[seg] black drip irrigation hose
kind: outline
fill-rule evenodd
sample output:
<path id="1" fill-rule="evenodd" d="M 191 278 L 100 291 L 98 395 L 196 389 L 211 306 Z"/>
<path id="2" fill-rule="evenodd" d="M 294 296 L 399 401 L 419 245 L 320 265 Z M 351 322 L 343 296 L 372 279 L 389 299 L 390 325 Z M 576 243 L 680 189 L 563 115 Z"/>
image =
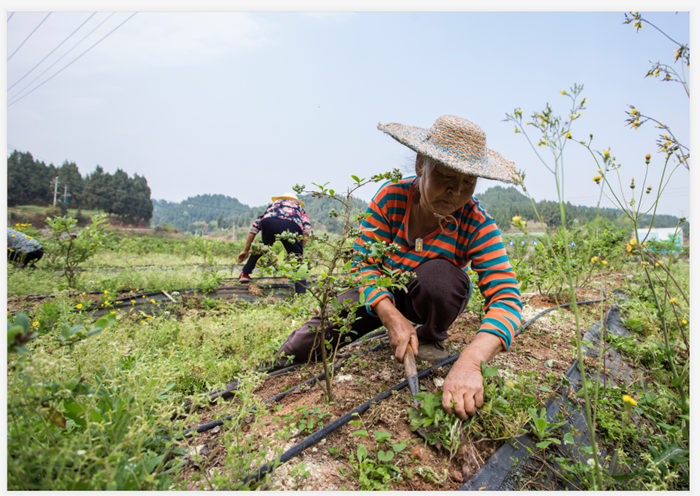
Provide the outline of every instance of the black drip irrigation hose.
<path id="1" fill-rule="evenodd" d="M 327 426 L 314 433 L 281 455 L 279 459 L 272 465 L 266 464 L 251 475 L 242 480 L 244 484 L 258 479 L 268 472 L 272 471 L 277 466 L 286 462 L 299 454 L 308 448 L 316 444 L 336 430 L 349 422 L 355 414 L 360 415 L 369 409 L 371 405 L 389 397 L 393 391 L 398 391 L 404 388 L 408 385 L 408 381 L 403 381 L 395 386 L 386 390 Z M 433 370 L 452 363 L 460 357 L 460 353 L 449 358 L 418 373 L 417 378 L 421 379 L 425 377 Z M 550 308 L 540 313 L 517 330 L 515 335 L 519 334 L 536 320 L 547 313 L 555 309 L 570 306 L 571 302 L 560 306 Z M 578 304 L 587 304 L 600 302 L 606 299 L 575 302 Z M 385 343 L 382 343 L 372 348 L 375 349 Z"/>
<path id="2" fill-rule="evenodd" d="M 276 402 L 292 392 L 308 384 L 314 383 L 325 378 L 325 372 L 323 372 L 302 383 L 272 397 L 265 401 L 265 403 L 269 403 Z M 223 425 L 224 421 L 229 421 L 234 417 L 231 415 L 227 415 L 226 417 L 192 428 L 185 430 L 182 434 L 184 437 L 193 432 L 200 433 L 205 432 L 218 426 Z M 334 365 L 333 369 L 336 370 L 344 365 L 345 361 L 341 361 Z M 246 413 L 252 413 L 257 410 L 255 406 Z M 237 390 L 238 386 L 238 381 L 236 381 L 236 389 L 231 390 Z M 170 440 L 169 436 L 167 436 L 163 439 Z M 277 371 L 280 373 L 274 375 L 281 375 L 281 371 Z M 293 367 L 288 367 L 287 369 L 295 368 Z M 295 366 L 303 365 L 301 363 Z M 290 370 L 283 369 L 287 372 Z"/>
<path id="3" fill-rule="evenodd" d="M 268 472 L 272 471 L 279 465 L 285 463 L 302 452 L 306 449 L 316 444 L 339 428 L 346 424 L 351 420 L 355 414 L 360 415 L 369 409 L 373 404 L 383 400 L 390 396 L 394 391 L 398 391 L 404 388 L 408 385 L 408 381 L 404 381 L 391 388 L 386 390 L 378 395 L 374 398 L 359 406 L 330 424 L 312 434 L 296 445 L 285 452 L 272 464 L 267 464 L 260 468 L 253 474 L 248 476 L 241 481 L 245 484 L 257 480 Z M 460 355 L 458 354 L 422 371 L 417 374 L 418 379 L 424 378 L 433 370 L 452 363 L 458 359 Z"/>

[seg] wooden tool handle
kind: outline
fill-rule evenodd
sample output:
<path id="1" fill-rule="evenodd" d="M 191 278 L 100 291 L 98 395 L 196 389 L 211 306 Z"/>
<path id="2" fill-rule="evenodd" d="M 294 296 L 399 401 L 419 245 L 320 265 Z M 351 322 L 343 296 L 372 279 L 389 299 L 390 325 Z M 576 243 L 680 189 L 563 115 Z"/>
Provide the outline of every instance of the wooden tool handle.
<path id="1" fill-rule="evenodd" d="M 417 370 L 415 360 L 414 352 L 410 344 L 409 344 L 406 349 L 404 357 L 404 364 L 406 372 L 407 377 L 413 377 L 417 376 Z"/>

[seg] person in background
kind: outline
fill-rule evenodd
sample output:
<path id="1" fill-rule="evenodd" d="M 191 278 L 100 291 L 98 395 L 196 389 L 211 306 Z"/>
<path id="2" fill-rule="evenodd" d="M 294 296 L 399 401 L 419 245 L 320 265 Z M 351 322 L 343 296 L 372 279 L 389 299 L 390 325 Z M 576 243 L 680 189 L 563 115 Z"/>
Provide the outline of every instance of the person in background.
<path id="1" fill-rule="evenodd" d="M 522 303 L 515 276 L 497 227 L 492 217 L 473 195 L 479 177 L 514 183 L 515 165 L 486 147 L 486 134 L 479 126 L 463 118 L 446 115 L 438 118 L 430 130 L 393 123 L 377 127 L 416 153 L 415 166 L 416 176 L 384 184 L 370 203 L 360 234 L 352 248 L 361 255 L 372 254 L 372 244 L 377 242 L 396 243 L 400 248 L 381 259 L 357 257 L 351 271 L 357 275 L 357 287 L 339 296 L 338 301 L 347 299 L 363 303 L 352 326 L 354 340 L 382 326 L 386 327 L 394 357 L 401 363 L 409 346 L 418 359 L 436 364 L 450 357 L 446 344 L 449 328 L 466 307 L 471 295 L 472 287 L 467 271 L 472 270 L 478 275 L 478 287 L 484 298 L 484 316 L 474 338 L 461 352 L 444 382 L 442 404 L 445 411 L 466 419 L 484 404 L 484 394 L 481 364 L 490 360 L 500 351 L 508 350 L 521 320 Z M 316 339 L 321 318 L 317 315 L 294 331 L 276 353 L 272 367 L 282 368 L 290 357 L 297 363 L 320 357 L 319 348 L 328 340 L 334 347 L 340 338 L 340 332 L 331 326 L 323 331 L 324 339 Z M 389 290 L 378 281 L 387 270 L 409 271 L 417 275 L 406 286 L 406 290 Z"/>
<path id="2" fill-rule="evenodd" d="M 310 220 L 304 208 L 304 204 L 294 192 L 287 192 L 280 196 L 272 197 L 273 203 L 252 223 L 246 241 L 244 250 L 237 257 L 239 264 L 248 259 L 239 277 L 239 282 L 246 283 L 252 280 L 250 275 L 255 268 L 260 255 L 253 255 L 248 258 L 250 254 L 250 248 L 257 233 L 262 231 L 262 243 L 268 246 L 272 245 L 276 239 L 276 235 L 286 232 L 301 234 L 303 239 L 293 243 L 282 241 L 284 247 L 289 254 L 293 253 L 302 259 L 304 246 L 312 232 Z M 305 281 L 300 281 L 295 284 L 295 293 L 302 294 L 306 292 Z"/>
<path id="3" fill-rule="evenodd" d="M 19 231 L 7 227 L 7 236 L 8 260 L 16 263 L 16 267 L 21 268 L 27 265 L 33 268 L 35 263 L 43 257 L 43 248 L 40 243 L 31 237 Z"/>

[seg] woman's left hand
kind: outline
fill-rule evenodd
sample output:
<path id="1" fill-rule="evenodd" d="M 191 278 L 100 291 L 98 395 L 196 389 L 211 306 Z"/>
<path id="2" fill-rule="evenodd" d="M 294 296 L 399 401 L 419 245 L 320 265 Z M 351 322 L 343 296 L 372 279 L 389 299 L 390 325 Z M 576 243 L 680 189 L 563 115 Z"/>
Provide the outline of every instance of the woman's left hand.
<path id="1" fill-rule="evenodd" d="M 443 388 L 442 405 L 447 414 L 453 413 L 463 420 L 467 420 L 471 416 L 476 415 L 476 409 L 484 405 L 484 395 L 483 380 L 481 372 L 481 364 L 460 358 L 454 365 L 450 371 L 445 381 Z"/>
<path id="2" fill-rule="evenodd" d="M 239 263 L 241 263 L 247 259 L 249 254 L 249 251 L 245 250 L 247 251 L 242 251 L 242 252 L 238 254 L 237 259 Z"/>
<path id="3" fill-rule="evenodd" d="M 482 362 L 486 363 L 490 360 L 503 348 L 500 340 L 492 334 L 483 332 L 478 334 L 462 353 L 450 371 L 445 381 L 443 388 L 442 405 L 447 414 L 453 413 L 463 420 L 476 414 L 476 409 L 484 405 L 484 390 L 481 369 Z"/>

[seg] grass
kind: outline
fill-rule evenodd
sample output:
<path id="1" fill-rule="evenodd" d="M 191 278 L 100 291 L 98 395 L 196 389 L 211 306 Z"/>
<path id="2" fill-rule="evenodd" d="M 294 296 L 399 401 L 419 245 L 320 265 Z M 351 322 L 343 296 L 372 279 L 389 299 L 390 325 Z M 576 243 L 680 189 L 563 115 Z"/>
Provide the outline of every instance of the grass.
<path id="1" fill-rule="evenodd" d="M 233 489 L 237 474 L 245 474 L 268 453 L 261 440 L 251 434 L 275 418 L 263 408 L 247 428 L 245 419 L 236 420 L 221 429 L 227 457 L 214 471 L 183 475 L 180 458 L 196 446 L 197 440 L 168 443 L 157 440 L 212 418 L 219 410 L 207 406 L 187 412 L 182 409 L 184 399 L 202 406 L 202 394 L 244 376 L 273 355 L 287 336 L 312 314 L 312 302 L 308 296 L 273 304 L 262 301 L 252 304 L 229 301 L 196 299 L 152 317 L 125 311 L 116 312 L 116 322 L 98 335 L 69 347 L 61 347 L 58 339 L 62 319 L 72 326 L 84 322 L 89 329 L 90 317 L 72 311 L 77 303 L 89 304 L 80 297 L 70 298 L 58 272 L 19 270 L 8 264 L 8 295 L 36 293 L 58 293 L 58 297 L 38 304 L 32 325 L 41 335 L 28 344 L 31 360 L 21 362 L 15 354 L 8 356 L 8 487 L 15 489 L 191 489 L 190 484 L 176 480 L 191 480 L 210 488 Z M 632 322 L 639 322 L 641 341 L 616 343 L 628 361 L 653 368 L 653 382 L 643 381 L 629 388 L 603 390 L 598 403 L 599 437 L 609 453 L 616 442 L 637 458 L 673 435 L 642 420 L 651 417 L 670 426 L 679 424 L 682 413 L 663 399 L 669 379 L 663 354 L 658 352 L 660 338 L 644 299 L 648 296 L 634 288 L 634 280 L 629 293 L 633 298 L 626 310 Z M 203 257 L 187 251 L 187 238 L 163 241 L 155 237 L 139 235 L 115 242 L 113 250 L 101 252 L 88 263 L 78 285 L 81 290 L 115 291 L 123 288 L 170 291 L 190 287 L 214 287 L 231 274 L 227 268 L 213 272 L 193 268 Z M 528 423 L 527 409 L 542 399 L 532 395 L 539 388 L 555 389 L 561 374 L 529 375 L 512 368 L 505 381 L 493 376 L 487 379 L 489 409 L 463 428 L 470 439 L 499 439 L 514 435 Z M 633 413 L 636 429 L 623 419 L 620 397 L 623 392 L 639 399 L 639 413 Z M 544 328 L 533 327 L 516 342 L 515 353 L 548 336 Z M 68 416 L 74 404 L 93 415 L 92 432 L 84 429 Z M 674 264 L 672 272 L 684 289 L 690 282 L 689 264 Z M 601 318 L 598 310 L 584 306 L 579 309 L 586 329 Z M 258 401 L 253 380 L 236 401 L 251 405 Z M 551 312 L 548 319 L 563 327 L 570 318 L 569 310 Z M 618 272 L 635 274 L 634 279 L 639 282 L 639 268 L 630 263 L 619 264 Z M 136 269 L 134 265 L 176 266 L 190 263 L 192 267 Z M 119 273 L 96 270 L 98 266 L 128 267 Z M 280 423 L 279 435 L 289 435 L 287 421 Z M 51 423 L 61 417 L 68 420 L 65 429 Z M 232 262 L 227 256 L 216 256 L 215 263 Z M 364 370 L 376 370 L 377 362 L 360 367 Z M 606 289 L 611 292 L 615 282 L 610 278 Z M 369 380 L 368 387 L 385 387 Z M 340 457 L 348 462 L 354 451 Z M 222 411 L 237 411 L 229 405 Z M 170 251 L 181 246 L 180 254 Z"/>
<path id="2" fill-rule="evenodd" d="M 35 205 L 22 205 L 18 206 L 12 207 L 11 208 L 25 212 L 29 213 L 38 214 L 44 213 L 51 207 L 43 207 Z M 83 216 L 92 216 L 97 215 L 101 211 L 95 210 L 82 209 L 81 211 Z M 78 209 L 69 208 L 67 211 L 69 215 L 73 216 L 77 216 Z"/>

